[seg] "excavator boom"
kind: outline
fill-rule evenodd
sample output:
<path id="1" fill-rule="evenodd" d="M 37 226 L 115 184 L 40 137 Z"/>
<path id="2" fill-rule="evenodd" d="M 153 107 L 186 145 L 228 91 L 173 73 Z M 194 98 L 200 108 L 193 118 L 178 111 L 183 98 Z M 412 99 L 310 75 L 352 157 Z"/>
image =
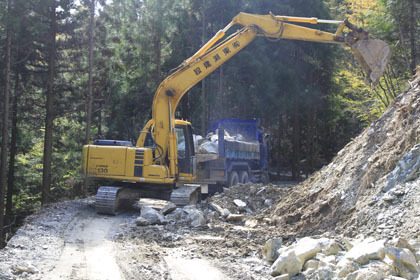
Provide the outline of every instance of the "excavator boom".
<path id="1" fill-rule="evenodd" d="M 340 44 L 349 47 L 366 74 L 366 82 L 372 87 L 377 84 L 389 60 L 391 52 L 389 46 L 383 41 L 369 38 L 367 32 L 360 28 L 356 27 L 347 21 L 323 20 L 312 18 L 277 16 L 272 14 L 262 15 L 239 13 L 225 28 L 221 30 L 198 51 L 184 62 L 169 76 L 161 83 L 155 95 L 152 110 L 152 119 L 154 124 L 154 138 L 162 153 L 160 158 L 163 160 L 169 148 L 170 176 L 176 176 L 176 149 L 168 147 L 174 142 L 173 122 L 177 106 L 184 95 L 189 89 L 203 79 L 236 54 L 258 36 L 277 39 L 299 40 L 326 43 Z M 336 32 L 332 33 L 295 24 L 294 23 L 314 24 L 325 23 L 338 25 Z M 243 28 L 229 36 L 226 36 L 227 31 L 234 25 L 239 25 Z M 349 33 L 343 33 L 344 28 L 348 29 Z"/>

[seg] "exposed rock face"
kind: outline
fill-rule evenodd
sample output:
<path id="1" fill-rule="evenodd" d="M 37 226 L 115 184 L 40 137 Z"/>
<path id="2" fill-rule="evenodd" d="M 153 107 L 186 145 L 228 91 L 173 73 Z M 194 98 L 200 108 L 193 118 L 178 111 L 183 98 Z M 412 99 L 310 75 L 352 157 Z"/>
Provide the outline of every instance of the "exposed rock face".
<path id="1" fill-rule="evenodd" d="M 288 234 L 294 233 L 301 236 L 319 234 L 326 231 L 355 238 L 358 234 L 389 240 L 396 236 L 411 239 L 420 237 L 420 208 L 416 206 L 420 200 L 420 117 L 420 73 L 418 73 L 405 92 L 398 96 L 382 116 L 344 147 L 337 155 L 332 162 L 296 188 L 286 194 L 279 202 L 275 203 L 275 209 L 272 214 L 279 228 L 287 229 Z"/>

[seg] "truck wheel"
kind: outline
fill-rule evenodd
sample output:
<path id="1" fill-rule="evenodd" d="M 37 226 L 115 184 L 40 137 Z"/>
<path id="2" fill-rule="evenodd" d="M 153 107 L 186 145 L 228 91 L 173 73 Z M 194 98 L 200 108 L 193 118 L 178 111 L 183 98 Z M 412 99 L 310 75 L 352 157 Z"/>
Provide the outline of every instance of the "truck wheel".
<path id="1" fill-rule="evenodd" d="M 270 182 L 268 173 L 263 173 L 261 177 L 261 183 L 265 185 L 269 183 Z"/>
<path id="2" fill-rule="evenodd" d="M 232 171 L 229 176 L 228 185 L 228 187 L 230 187 L 238 184 L 239 183 L 239 179 L 238 174 L 236 171 Z"/>
<path id="3" fill-rule="evenodd" d="M 239 182 L 243 184 L 248 183 L 249 181 L 249 176 L 247 171 L 241 171 L 239 174 Z"/>

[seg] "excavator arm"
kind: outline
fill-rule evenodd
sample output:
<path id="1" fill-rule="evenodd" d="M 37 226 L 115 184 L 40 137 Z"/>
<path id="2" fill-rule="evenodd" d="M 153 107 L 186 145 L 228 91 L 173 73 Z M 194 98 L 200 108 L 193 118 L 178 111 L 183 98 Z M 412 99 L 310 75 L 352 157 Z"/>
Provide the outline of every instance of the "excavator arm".
<path id="1" fill-rule="evenodd" d="M 225 28 L 221 30 L 198 51 L 192 56 L 186 60 L 170 75 L 160 84 L 154 97 L 152 111 L 152 121 L 148 123 L 148 127 L 153 126 L 153 131 L 152 135 L 158 148 L 157 153 L 158 164 L 164 165 L 168 154 L 170 178 L 177 174 L 177 153 L 175 127 L 175 111 L 181 99 L 189 89 L 203 79 L 244 48 L 258 36 L 270 38 L 308 41 L 339 44 L 348 46 L 361 65 L 367 76 L 367 82 L 374 86 L 378 81 L 390 57 L 390 48 L 382 41 L 368 38 L 367 32 L 350 24 L 346 21 L 320 20 L 316 18 L 308 18 L 267 15 L 260 15 L 240 13 Z M 332 33 L 297 25 L 290 22 L 299 23 L 307 23 L 311 24 L 326 23 L 338 25 L 336 32 Z M 225 36 L 227 32 L 233 25 L 239 25 L 243 27 L 229 36 Z M 136 145 L 142 146 L 142 135 Z M 346 34 L 342 34 L 345 27 L 350 31 Z"/>

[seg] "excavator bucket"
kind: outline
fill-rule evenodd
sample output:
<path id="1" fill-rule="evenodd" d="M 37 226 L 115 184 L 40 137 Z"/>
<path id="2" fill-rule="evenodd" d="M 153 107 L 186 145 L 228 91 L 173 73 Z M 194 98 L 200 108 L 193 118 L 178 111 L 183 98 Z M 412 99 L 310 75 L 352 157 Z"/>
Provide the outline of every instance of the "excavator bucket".
<path id="1" fill-rule="evenodd" d="M 391 55 L 391 51 L 388 45 L 383 41 L 376 39 L 364 38 L 351 45 L 351 49 L 354 55 L 361 65 L 367 76 L 365 82 L 369 84 L 371 88 L 375 87 L 383 73 L 389 61 Z"/>

